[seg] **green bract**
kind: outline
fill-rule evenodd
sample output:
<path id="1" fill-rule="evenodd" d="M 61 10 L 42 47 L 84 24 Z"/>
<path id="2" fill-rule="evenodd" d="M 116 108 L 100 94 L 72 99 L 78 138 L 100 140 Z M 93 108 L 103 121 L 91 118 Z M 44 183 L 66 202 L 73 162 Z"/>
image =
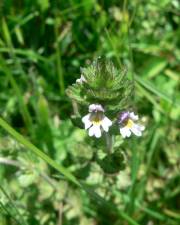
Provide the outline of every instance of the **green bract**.
<path id="1" fill-rule="evenodd" d="M 125 69 L 117 69 L 110 60 L 103 58 L 97 58 L 92 64 L 85 68 L 81 68 L 81 75 L 86 79 L 83 82 L 74 84 L 67 89 L 67 95 L 81 106 L 86 106 L 86 111 L 89 105 L 95 103 L 101 104 L 105 109 L 107 114 L 109 114 L 113 120 L 117 113 L 130 105 L 133 86 L 132 82 L 127 78 L 127 74 Z"/>

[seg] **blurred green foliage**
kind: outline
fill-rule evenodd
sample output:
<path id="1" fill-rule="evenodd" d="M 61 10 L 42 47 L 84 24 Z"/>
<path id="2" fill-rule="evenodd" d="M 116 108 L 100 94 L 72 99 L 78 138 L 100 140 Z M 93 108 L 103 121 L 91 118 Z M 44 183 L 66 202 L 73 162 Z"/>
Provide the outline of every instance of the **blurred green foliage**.
<path id="1" fill-rule="evenodd" d="M 180 165 L 179 127 L 180 109 L 179 75 L 180 71 L 180 4 L 178 0 L 136 0 L 130 1 L 124 0 L 51 0 L 0 0 L 0 114 L 15 129 L 59 164 L 69 169 L 86 188 L 86 192 L 82 189 L 67 181 L 68 174 L 61 175 L 54 169 L 27 148 L 10 136 L 4 129 L 0 128 L 0 224 L 5 225 L 13 224 L 66 225 L 76 224 L 81 225 L 124 225 L 128 224 L 167 225 L 178 225 L 180 221 L 180 181 L 179 177 Z M 111 160 L 107 158 L 103 147 L 104 139 L 94 141 L 86 135 L 85 131 L 74 126 L 70 120 L 71 116 L 76 110 L 76 104 L 70 101 L 65 94 L 65 89 L 80 77 L 80 67 L 85 67 L 99 56 L 104 56 L 112 60 L 118 68 L 127 68 L 129 78 L 135 83 L 134 95 L 132 99 L 135 108 L 143 117 L 146 128 L 143 137 L 127 139 L 123 145 L 121 137 L 117 138 L 115 147 L 124 152 L 119 155 L 123 167 L 125 159 L 126 168 L 118 173 L 108 174 L 102 170 L 103 165 L 107 171 L 111 170 Z M 103 201 L 108 201 L 108 208 Z"/>

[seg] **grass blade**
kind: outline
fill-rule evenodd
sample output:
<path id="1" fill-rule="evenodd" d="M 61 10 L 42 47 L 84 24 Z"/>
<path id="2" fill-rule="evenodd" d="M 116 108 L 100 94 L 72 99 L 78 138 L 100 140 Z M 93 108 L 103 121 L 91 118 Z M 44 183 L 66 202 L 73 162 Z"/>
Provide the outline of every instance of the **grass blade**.
<path id="1" fill-rule="evenodd" d="M 21 225 L 22 224 L 28 225 L 27 224 L 24 219 L 24 218 L 20 212 L 19 211 L 17 207 L 14 202 L 9 195 L 9 193 L 8 195 L 6 191 L 0 184 L 0 189 L 5 196 L 9 201 L 10 205 L 11 203 L 11 208 L 14 209 L 15 213 L 16 211 L 16 214 L 21 221 Z"/>
<path id="2" fill-rule="evenodd" d="M 4 214 L 7 215 L 12 218 L 12 219 L 17 225 L 21 225 L 21 224 L 12 214 L 7 208 L 8 207 L 4 206 L 2 202 L 0 200 L 0 216 L 1 214 L 4 215 Z M 0 221 L 1 223 L 1 219 Z M 5 224 L 4 222 L 3 224 Z"/>
<path id="3" fill-rule="evenodd" d="M 162 92 L 156 88 L 148 81 L 143 80 L 142 78 L 136 75 L 135 76 L 135 80 L 141 85 L 154 94 L 167 102 L 171 104 L 173 103 L 173 99 Z M 174 103 L 178 106 L 180 106 L 180 102 L 178 102 Z"/>

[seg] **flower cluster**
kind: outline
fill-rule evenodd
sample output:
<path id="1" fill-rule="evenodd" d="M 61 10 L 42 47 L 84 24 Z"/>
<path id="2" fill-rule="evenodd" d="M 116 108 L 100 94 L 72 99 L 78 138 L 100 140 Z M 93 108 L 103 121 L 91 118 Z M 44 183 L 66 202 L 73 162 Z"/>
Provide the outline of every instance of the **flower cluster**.
<path id="1" fill-rule="evenodd" d="M 109 131 L 109 127 L 113 124 L 111 120 L 107 117 L 104 115 L 105 111 L 101 104 L 91 104 L 89 107 L 89 113 L 82 118 L 82 122 L 84 123 L 86 131 L 88 128 L 89 130 L 89 136 L 95 136 L 96 138 L 100 138 L 102 134 L 103 131 L 107 132 Z M 132 133 L 136 135 L 137 136 L 141 136 L 142 132 L 145 128 L 144 126 L 137 123 L 138 118 L 139 120 L 138 115 L 135 115 L 134 112 L 125 111 L 119 114 L 118 121 L 117 121 L 119 126 L 120 134 L 121 134 L 123 138 L 130 137 Z"/>
<path id="2" fill-rule="evenodd" d="M 133 134 L 137 136 L 142 136 L 142 131 L 146 128 L 138 123 L 138 117 L 133 111 L 127 110 L 122 112 L 122 109 L 129 109 L 132 104 L 132 97 L 134 88 L 134 84 L 127 76 L 127 70 L 123 67 L 119 69 L 115 67 L 113 63 L 110 60 L 103 57 L 99 57 L 85 68 L 81 68 L 81 74 L 80 78 L 76 80 L 76 83 L 67 88 L 66 94 L 77 104 L 78 108 L 78 115 L 73 116 L 73 120 L 76 125 L 80 127 L 79 120 L 80 115 L 85 128 L 88 132 L 89 136 L 95 136 L 96 138 L 100 138 L 104 132 L 109 132 L 110 129 L 111 134 L 117 134 L 117 127 L 119 131 L 123 138 L 129 137 Z M 84 106 L 89 111 L 87 115 L 84 115 Z M 117 119 L 117 115 L 119 114 Z"/>

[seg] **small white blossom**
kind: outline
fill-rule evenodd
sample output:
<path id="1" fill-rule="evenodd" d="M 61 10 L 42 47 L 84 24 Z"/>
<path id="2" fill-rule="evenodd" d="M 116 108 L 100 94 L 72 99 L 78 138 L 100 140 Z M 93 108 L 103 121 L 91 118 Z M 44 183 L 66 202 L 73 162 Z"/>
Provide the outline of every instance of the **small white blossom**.
<path id="1" fill-rule="evenodd" d="M 89 107 L 89 113 L 85 116 L 82 118 L 82 122 L 84 123 L 86 131 L 88 128 L 89 130 L 89 136 L 95 136 L 96 138 L 100 138 L 101 136 L 102 130 L 105 130 L 103 131 L 108 132 L 109 128 L 112 124 L 111 120 L 107 118 L 104 114 L 104 110 L 102 106 L 99 104 L 91 104 Z"/>
<path id="2" fill-rule="evenodd" d="M 86 82 L 86 80 L 84 76 L 82 74 L 80 78 L 76 80 L 76 83 L 81 84 L 84 82 Z"/>
<path id="3" fill-rule="evenodd" d="M 136 135 L 137 136 L 142 136 L 142 132 L 145 128 L 144 126 L 136 123 L 135 120 L 136 122 L 139 118 L 138 115 L 135 115 L 134 112 L 132 112 L 126 111 L 128 112 L 124 112 L 120 114 L 118 122 L 120 126 L 120 132 L 123 138 L 130 137 L 132 133 Z"/>

